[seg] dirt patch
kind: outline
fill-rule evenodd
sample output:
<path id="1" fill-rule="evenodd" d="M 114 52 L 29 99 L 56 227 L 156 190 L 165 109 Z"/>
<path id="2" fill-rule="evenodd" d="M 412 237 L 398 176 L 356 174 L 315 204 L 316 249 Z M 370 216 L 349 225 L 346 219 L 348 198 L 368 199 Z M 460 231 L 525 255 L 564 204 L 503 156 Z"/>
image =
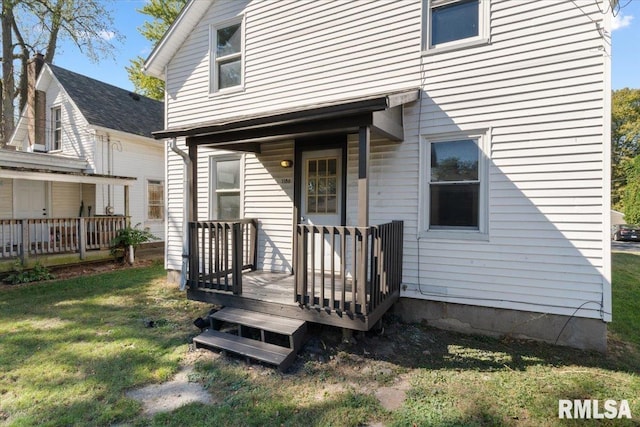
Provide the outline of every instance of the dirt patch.
<path id="1" fill-rule="evenodd" d="M 153 384 L 138 390 L 128 391 L 127 396 L 142 403 L 144 415 L 151 416 L 161 412 L 168 412 L 190 403 L 197 402 L 208 404 L 213 403 L 212 398 L 208 391 L 202 387 L 202 385 L 196 382 L 190 382 L 189 378 L 193 371 L 193 366 L 186 366 L 177 373 L 173 380 L 160 384 Z"/>

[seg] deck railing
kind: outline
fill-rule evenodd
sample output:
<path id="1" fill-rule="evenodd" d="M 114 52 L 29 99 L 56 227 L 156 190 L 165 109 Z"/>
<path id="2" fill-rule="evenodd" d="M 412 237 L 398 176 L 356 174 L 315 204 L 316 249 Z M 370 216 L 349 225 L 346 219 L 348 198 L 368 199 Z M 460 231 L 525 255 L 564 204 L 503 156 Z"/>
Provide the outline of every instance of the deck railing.
<path id="1" fill-rule="evenodd" d="M 187 279 L 187 285 L 192 289 L 205 288 L 232 292 L 238 295 L 242 293 L 242 272 L 248 269 L 255 270 L 256 266 L 257 232 L 257 221 L 253 219 L 243 219 L 230 221 L 202 221 L 189 223 L 189 265 Z"/>
<path id="2" fill-rule="evenodd" d="M 306 225 L 298 225 L 297 232 L 295 273 L 296 277 L 295 301 L 304 306 L 314 307 L 320 310 L 336 311 L 351 316 L 366 316 L 384 303 L 386 299 L 398 295 L 402 277 L 402 258 L 403 222 L 396 221 L 382 225 L 365 227 Z"/>
<path id="3" fill-rule="evenodd" d="M 0 259 L 19 258 L 25 259 L 30 256 L 69 253 L 79 253 L 82 259 L 86 250 L 100 250 L 109 249 L 111 242 L 119 230 L 127 226 L 129 218 L 122 216 L 113 217 L 84 217 L 62 218 L 14 219 L 0 219 Z"/>

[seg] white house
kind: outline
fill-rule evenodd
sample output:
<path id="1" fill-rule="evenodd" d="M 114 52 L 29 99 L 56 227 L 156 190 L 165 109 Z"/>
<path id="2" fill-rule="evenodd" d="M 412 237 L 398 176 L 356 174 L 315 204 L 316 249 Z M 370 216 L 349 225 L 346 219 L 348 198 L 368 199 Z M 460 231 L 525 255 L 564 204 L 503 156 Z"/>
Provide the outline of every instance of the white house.
<path id="1" fill-rule="evenodd" d="M 3 151 L 0 155 L 0 218 L 58 218 L 129 215 L 131 224 L 149 228 L 160 240 L 164 240 L 164 189 L 165 181 L 163 144 L 153 139 L 151 132 L 163 124 L 163 103 L 130 92 L 42 61 L 40 55 L 30 62 L 31 85 L 27 106 L 20 118 L 9 144 L 17 151 Z"/>
<path id="2" fill-rule="evenodd" d="M 172 280 L 185 272 L 189 298 L 356 329 L 368 329 L 391 307 L 407 320 L 424 320 L 438 327 L 496 335 L 532 338 L 584 348 L 606 349 L 606 323 L 611 321 L 610 222 L 609 214 L 610 20 L 607 2 L 477 0 L 325 1 L 191 0 L 146 61 L 146 73 L 166 80 L 166 127 L 155 136 L 166 141 L 167 206 L 166 267 Z M 240 259 L 229 265 L 217 253 Z M 224 245 L 231 240 L 235 245 L 231 256 Z M 257 271 L 242 276 L 243 267 Z M 283 293 L 273 298 L 265 289 Z"/>

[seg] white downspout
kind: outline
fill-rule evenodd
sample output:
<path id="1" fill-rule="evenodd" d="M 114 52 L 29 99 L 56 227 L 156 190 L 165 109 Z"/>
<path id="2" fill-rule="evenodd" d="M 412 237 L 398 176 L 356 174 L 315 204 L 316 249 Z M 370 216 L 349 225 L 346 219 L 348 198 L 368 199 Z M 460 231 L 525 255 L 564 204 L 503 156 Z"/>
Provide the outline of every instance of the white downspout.
<path id="1" fill-rule="evenodd" d="M 188 224 L 190 216 L 191 202 L 190 198 L 191 192 L 191 180 L 189 171 L 191 166 L 191 160 L 188 154 L 177 147 L 176 138 L 172 138 L 169 143 L 169 147 L 172 151 L 180 156 L 183 160 L 185 168 L 183 174 L 184 178 L 183 183 L 183 222 L 182 263 L 180 279 L 180 285 L 179 289 L 183 291 L 186 289 L 189 250 L 188 233 Z"/>

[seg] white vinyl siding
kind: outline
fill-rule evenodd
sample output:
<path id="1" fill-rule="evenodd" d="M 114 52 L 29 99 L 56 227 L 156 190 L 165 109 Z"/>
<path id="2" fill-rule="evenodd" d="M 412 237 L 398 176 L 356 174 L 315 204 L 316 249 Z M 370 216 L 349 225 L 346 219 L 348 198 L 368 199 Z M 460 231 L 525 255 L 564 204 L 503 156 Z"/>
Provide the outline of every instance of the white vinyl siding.
<path id="1" fill-rule="evenodd" d="M 71 218 L 79 216 L 81 204 L 82 202 L 81 191 L 82 184 L 77 183 L 55 182 L 51 182 L 51 213 L 48 217 L 57 218 Z"/>
<path id="2" fill-rule="evenodd" d="M 254 2 L 242 0 L 231 2 L 214 2 L 208 11 L 169 64 L 167 70 L 167 94 L 169 99 L 167 117 L 169 127 L 205 122 L 221 118 L 271 111 L 414 87 L 419 85 L 418 71 L 421 36 L 420 1 L 377 1 L 375 8 L 368 2 Z M 209 35 L 211 26 L 217 26 L 219 22 L 232 22 L 244 15 L 244 91 L 209 97 Z"/>
<path id="3" fill-rule="evenodd" d="M 610 250 L 608 246 L 608 144 L 607 137 L 608 45 L 592 21 L 607 29 L 597 4 L 576 4 L 567 1 L 521 2 L 494 0 L 489 3 L 491 44 L 441 51 L 436 55 L 422 55 L 421 0 L 394 2 L 215 2 L 168 66 L 168 126 L 185 126 L 254 113 L 287 109 L 422 86 L 421 100 L 404 108 L 404 142 L 391 142 L 373 135 L 369 168 L 370 222 L 374 224 L 404 220 L 403 297 L 610 320 Z M 487 239 L 432 238 L 422 234 L 420 183 L 420 146 L 429 135 L 488 130 L 486 148 Z M 245 156 L 244 216 L 258 219 L 260 233 L 258 253 L 259 268 L 283 270 L 290 266 L 293 210 L 293 170 L 280 168 L 279 160 L 293 158 L 293 141 L 261 144 L 261 154 Z M 245 14 L 245 91 L 215 98 L 208 96 L 208 27 L 216 20 L 232 19 Z M 349 135 L 347 151 L 347 225 L 357 224 L 358 135 Z M 176 214 L 171 224 L 180 224 L 182 204 L 182 159 L 169 152 L 169 209 Z M 180 269 L 180 226 L 170 225 L 169 268 Z M 199 187 L 200 207 L 206 206 L 206 191 Z M 208 179 L 199 163 L 200 186 Z"/>
<path id="4" fill-rule="evenodd" d="M 0 219 L 8 219 L 12 218 L 13 212 L 13 179 L 0 179 Z"/>

